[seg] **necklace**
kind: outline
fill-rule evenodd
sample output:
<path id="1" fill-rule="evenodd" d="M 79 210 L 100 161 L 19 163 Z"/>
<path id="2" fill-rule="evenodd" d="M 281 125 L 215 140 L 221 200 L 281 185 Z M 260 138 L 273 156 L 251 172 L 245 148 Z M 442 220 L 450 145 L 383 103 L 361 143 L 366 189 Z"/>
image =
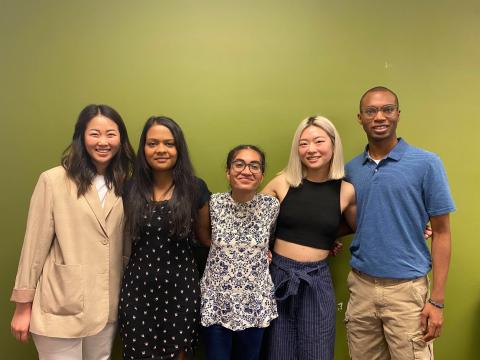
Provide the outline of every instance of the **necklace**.
<path id="1" fill-rule="evenodd" d="M 167 199 L 167 196 L 170 192 L 174 186 L 174 185 L 173 181 L 168 188 L 163 192 L 158 195 L 160 196 L 156 196 L 155 192 L 155 188 L 153 191 L 153 197 L 152 195 L 153 201 L 157 202 L 166 201 L 170 199 L 171 198 Z"/>

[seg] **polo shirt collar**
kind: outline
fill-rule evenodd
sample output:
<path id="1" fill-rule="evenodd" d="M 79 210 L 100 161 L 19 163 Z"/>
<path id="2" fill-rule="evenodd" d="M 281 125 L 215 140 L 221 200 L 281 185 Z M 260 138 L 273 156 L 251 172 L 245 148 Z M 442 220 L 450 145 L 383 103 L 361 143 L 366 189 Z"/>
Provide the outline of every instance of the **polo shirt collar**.
<path id="1" fill-rule="evenodd" d="M 388 154 L 385 158 L 389 158 L 396 161 L 399 161 L 407 149 L 409 145 L 402 138 L 398 138 L 398 142 L 395 146 Z M 362 164 L 364 164 L 368 162 L 370 158 L 368 151 L 368 144 L 367 144 L 364 151 L 363 156 L 363 160 Z"/>

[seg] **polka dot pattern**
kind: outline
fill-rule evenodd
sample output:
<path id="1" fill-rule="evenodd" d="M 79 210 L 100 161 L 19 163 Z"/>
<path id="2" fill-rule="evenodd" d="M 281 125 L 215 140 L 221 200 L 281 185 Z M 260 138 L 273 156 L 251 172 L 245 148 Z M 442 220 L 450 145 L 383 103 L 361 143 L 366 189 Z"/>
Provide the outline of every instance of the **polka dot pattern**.
<path id="1" fill-rule="evenodd" d="M 191 236 L 180 238 L 171 232 L 172 223 L 168 202 L 157 202 L 150 216 L 145 216 L 139 238 L 133 243 L 132 254 L 124 275 L 120 296 L 119 311 L 119 325 L 123 346 L 124 359 L 173 359 L 182 351 L 191 353 L 198 340 L 200 298 L 199 277 L 189 240 Z"/>

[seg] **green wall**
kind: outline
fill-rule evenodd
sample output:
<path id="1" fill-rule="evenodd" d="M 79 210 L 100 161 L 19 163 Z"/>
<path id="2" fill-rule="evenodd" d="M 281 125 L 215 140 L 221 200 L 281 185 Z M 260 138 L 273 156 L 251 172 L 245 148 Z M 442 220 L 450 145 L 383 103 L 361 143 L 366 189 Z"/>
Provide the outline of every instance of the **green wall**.
<path id="1" fill-rule="evenodd" d="M 0 0 L 0 138 L 2 174 L 0 178 L 1 250 L 0 357 L 12 359 L 35 359 L 34 345 L 21 346 L 11 336 L 8 329 L 14 306 L 8 302 L 22 242 L 29 198 L 39 173 L 57 164 L 62 150 L 68 145 L 78 111 L 88 103 L 108 103 L 124 116 L 135 146 L 143 123 L 150 114 L 163 114 L 175 118 L 184 128 L 198 174 L 206 180 L 212 191 L 222 191 L 226 187 L 222 166 L 227 150 L 238 143 L 260 144 L 267 152 L 268 164 L 267 181 L 286 163 L 292 134 L 299 120 L 318 112 L 334 121 L 343 137 L 346 160 L 360 152 L 366 140 L 356 121 L 357 104 L 362 91 L 381 83 L 398 91 L 403 115 L 397 132 L 411 143 L 438 153 L 444 161 L 458 210 L 452 217 L 453 255 L 447 291 L 446 323 L 440 339 L 435 343 L 437 359 L 474 359 L 480 319 L 480 273 L 476 256 L 480 251 L 473 225 L 478 225 L 480 194 L 477 183 L 480 172 L 477 137 L 480 129 L 478 111 L 480 88 L 480 4 L 476 1 L 311 0 L 203 1 L 66 1 Z M 333 274 L 339 303 L 336 359 L 347 359 L 345 331 L 341 321 L 347 299 L 345 284 L 349 253 L 345 250 L 333 263 Z"/>

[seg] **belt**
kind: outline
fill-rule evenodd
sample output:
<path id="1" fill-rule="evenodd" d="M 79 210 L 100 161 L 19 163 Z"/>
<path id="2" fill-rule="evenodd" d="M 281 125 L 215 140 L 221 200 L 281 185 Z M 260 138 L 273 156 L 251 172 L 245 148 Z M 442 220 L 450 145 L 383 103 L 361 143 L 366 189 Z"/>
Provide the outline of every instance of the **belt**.
<path id="1" fill-rule="evenodd" d="M 316 266 L 312 268 L 307 271 L 303 270 L 299 270 L 286 268 L 276 264 L 274 265 L 278 267 L 287 273 L 286 277 L 276 285 L 274 290 L 276 301 L 282 301 L 286 299 L 290 296 L 298 294 L 298 289 L 301 281 L 305 281 L 308 285 L 312 285 L 312 277 L 310 274 L 317 271 L 320 267 L 320 265 Z M 277 294 L 281 289 L 285 290 L 283 296 L 277 296 Z"/>
<path id="2" fill-rule="evenodd" d="M 403 279 L 385 278 L 372 276 L 362 272 L 354 268 L 352 268 L 352 272 L 363 279 L 372 283 L 386 285 L 391 284 L 393 285 L 416 280 L 419 278 L 407 279 Z M 419 277 L 422 278 L 424 277 Z"/>

